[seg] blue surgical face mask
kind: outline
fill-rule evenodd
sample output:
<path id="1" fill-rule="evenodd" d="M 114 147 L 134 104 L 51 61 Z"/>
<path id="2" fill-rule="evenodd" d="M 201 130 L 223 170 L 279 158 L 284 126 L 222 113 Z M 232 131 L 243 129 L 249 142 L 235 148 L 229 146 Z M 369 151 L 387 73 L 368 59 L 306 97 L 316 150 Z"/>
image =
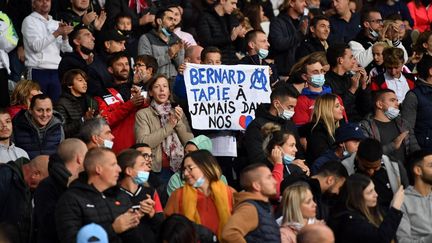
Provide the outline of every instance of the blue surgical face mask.
<path id="1" fill-rule="evenodd" d="M 138 171 L 136 176 L 133 179 L 134 183 L 138 185 L 141 185 L 147 182 L 149 177 L 149 172 L 145 171 Z"/>
<path id="2" fill-rule="evenodd" d="M 162 30 L 162 32 L 165 36 L 169 37 L 173 34 L 169 31 L 168 31 L 166 27 L 162 27 L 161 32 Z"/>
<path id="3" fill-rule="evenodd" d="M 112 149 L 113 145 L 113 142 L 109 140 L 105 139 L 103 141 L 103 147 L 110 149 Z"/>
<path id="4" fill-rule="evenodd" d="M 292 163 L 295 159 L 295 157 L 287 154 L 284 154 L 283 159 L 283 163 L 286 165 L 288 165 Z"/>
<path id="5" fill-rule="evenodd" d="M 399 114 L 400 110 L 396 108 L 393 107 L 389 107 L 384 113 L 387 118 L 391 120 L 395 119 Z"/>
<path id="6" fill-rule="evenodd" d="M 204 176 L 201 177 L 197 180 L 196 181 L 193 185 L 194 188 L 198 188 L 202 186 L 204 184 L 205 180 Z"/>
<path id="7" fill-rule="evenodd" d="M 321 87 L 323 86 L 325 82 L 325 78 L 324 74 L 316 74 L 311 76 L 311 80 L 310 81 L 312 85 L 313 86 L 319 88 L 317 87 Z"/>
<path id="8" fill-rule="evenodd" d="M 260 59 L 265 59 L 268 55 L 269 51 L 265 49 L 260 48 L 258 51 L 258 55 Z"/>
<path id="9" fill-rule="evenodd" d="M 346 150 L 345 151 L 344 149 L 343 154 L 344 159 L 350 157 L 351 155 L 351 153 Z"/>
<path id="10" fill-rule="evenodd" d="M 370 29 L 372 30 L 369 31 L 374 40 L 378 38 L 379 37 L 379 33 L 374 30 Z"/>

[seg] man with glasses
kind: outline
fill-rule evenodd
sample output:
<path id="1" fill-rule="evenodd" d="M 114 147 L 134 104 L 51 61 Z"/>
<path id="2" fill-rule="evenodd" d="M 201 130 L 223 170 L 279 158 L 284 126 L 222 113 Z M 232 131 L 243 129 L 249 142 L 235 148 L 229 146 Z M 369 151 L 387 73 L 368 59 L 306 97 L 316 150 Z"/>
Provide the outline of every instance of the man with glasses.
<path id="1" fill-rule="evenodd" d="M 401 162 L 391 161 L 389 157 L 383 154 L 382 144 L 377 139 L 367 138 L 360 142 L 357 152 L 355 156 L 355 160 L 345 160 L 341 163 L 345 166 L 349 175 L 356 173 L 361 173 L 370 177 L 374 184 L 376 192 L 379 196 L 378 201 L 380 208 L 385 210 L 390 208 L 390 204 L 393 198 L 393 194 L 397 192 L 398 189 L 402 184 L 405 188 L 408 184 L 407 172 Z"/>
<path id="2" fill-rule="evenodd" d="M 133 82 L 135 86 L 141 87 L 142 90 L 147 90 L 147 84 L 150 79 L 157 73 L 158 69 L 158 64 L 156 58 L 152 56 L 148 55 L 140 55 L 135 58 L 135 63 L 133 66 L 133 71 L 134 73 L 133 78 Z"/>
<path id="3" fill-rule="evenodd" d="M 159 199 L 163 206 L 165 205 L 167 201 L 169 196 L 167 193 L 167 185 L 161 181 L 157 175 L 152 171 L 150 171 L 149 177 L 147 182 L 151 185 L 150 186 L 156 189 L 158 196 L 159 194 Z M 151 147 L 148 144 L 144 143 L 138 143 L 134 145 L 130 148 L 140 151 L 146 162 L 148 167 L 151 169 L 152 167 L 152 162 L 154 158 Z"/>
<path id="4" fill-rule="evenodd" d="M 349 44 L 354 56 L 357 60 L 360 65 L 365 68 L 372 63 L 373 59 L 372 47 L 375 42 L 380 41 L 384 38 L 390 38 L 393 46 L 403 49 L 406 57 L 407 57 L 405 48 L 399 38 L 398 31 L 399 27 L 394 24 L 383 33 L 383 20 L 380 12 L 376 9 L 372 9 L 366 10 L 362 12 L 361 19 L 362 30 L 361 31 L 354 40 L 350 41 Z"/>

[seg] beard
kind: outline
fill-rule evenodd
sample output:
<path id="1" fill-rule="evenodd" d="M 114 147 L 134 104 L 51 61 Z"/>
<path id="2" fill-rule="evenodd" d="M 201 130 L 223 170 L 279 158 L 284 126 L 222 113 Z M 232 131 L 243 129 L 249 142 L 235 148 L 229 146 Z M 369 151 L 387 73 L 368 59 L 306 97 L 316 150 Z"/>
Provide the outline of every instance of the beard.
<path id="1" fill-rule="evenodd" d="M 425 183 L 429 185 L 432 185 L 432 175 L 428 175 L 426 174 L 425 176 L 424 172 L 422 176 L 421 175 L 421 180 Z"/>
<path id="2" fill-rule="evenodd" d="M 129 78 L 129 72 L 126 74 L 122 74 L 122 72 L 117 72 L 113 74 L 114 79 L 118 81 L 127 81 Z"/>
<path id="3" fill-rule="evenodd" d="M 10 138 L 11 137 L 0 137 L 0 141 L 4 141 Z"/>

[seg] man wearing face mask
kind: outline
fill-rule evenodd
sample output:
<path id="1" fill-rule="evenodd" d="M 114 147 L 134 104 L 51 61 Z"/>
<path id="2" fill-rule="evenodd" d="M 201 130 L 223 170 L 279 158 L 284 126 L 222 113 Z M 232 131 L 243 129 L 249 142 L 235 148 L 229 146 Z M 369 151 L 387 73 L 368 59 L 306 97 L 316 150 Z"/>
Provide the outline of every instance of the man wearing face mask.
<path id="1" fill-rule="evenodd" d="M 332 93 L 332 89 L 328 86 L 324 85 L 325 81 L 325 73 L 321 59 L 318 55 L 311 54 L 303 61 L 302 68 L 300 71 L 302 79 L 308 84 L 307 87 L 303 88 L 301 93 L 297 100 L 297 104 L 295 107 L 295 112 L 292 118 L 293 122 L 298 126 L 304 125 L 310 121 L 314 106 L 315 99 L 323 94 Z M 342 104 L 342 101 L 339 97 L 339 100 Z"/>
<path id="2" fill-rule="evenodd" d="M 157 58 L 159 73 L 171 78 L 177 76 L 177 69 L 184 61 L 184 45 L 180 38 L 175 34 L 173 32 L 175 28 L 175 22 L 174 13 L 169 9 L 160 9 L 156 15 L 156 28 L 140 37 L 138 45 L 138 55 L 144 55 L 144 54 L 153 56 Z"/>
<path id="3" fill-rule="evenodd" d="M 73 49 L 73 51 L 64 54 L 59 64 L 58 71 L 59 75 L 59 79 L 62 80 L 64 75 L 68 70 L 75 69 L 80 69 L 87 72 L 88 66 L 90 64 L 94 61 L 95 57 L 94 52 L 95 43 L 95 39 L 92 33 L 86 26 L 82 25 L 78 25 L 74 27 L 74 29 L 69 35 L 69 44 Z"/>
<path id="4" fill-rule="evenodd" d="M 101 118 L 95 118 L 85 121 L 80 130 L 79 137 L 86 145 L 89 150 L 93 148 L 101 147 L 105 147 L 111 149 L 113 146 L 113 142 L 114 136 L 111 132 L 111 130 L 108 124 L 105 119 Z"/>
<path id="5" fill-rule="evenodd" d="M 280 126 L 283 131 L 289 131 L 295 134 L 297 147 L 296 159 L 304 159 L 304 151 L 300 143 L 299 138 L 295 124 L 293 123 L 291 119 L 294 114 L 294 108 L 297 102 L 297 98 L 294 92 L 284 87 L 277 87 L 271 94 L 270 98 L 271 102 L 270 104 L 261 104 L 257 107 L 255 118 L 248 126 L 243 139 L 242 146 L 245 150 L 245 154 L 247 154 L 245 165 L 253 162 L 254 161 L 266 161 L 266 156 L 262 146 L 264 139 L 261 130 L 264 125 L 270 122 L 274 123 Z"/>
<path id="6" fill-rule="evenodd" d="M 120 172 L 119 183 L 120 191 L 130 199 L 132 203 L 132 208 L 140 212 L 146 216 L 141 219 L 138 227 L 148 243 L 156 243 L 157 231 L 164 218 L 162 205 L 157 190 L 149 183 L 149 179 L 151 168 L 151 161 L 152 155 L 149 147 L 147 153 L 141 153 L 140 151 L 133 149 L 127 149 L 122 151 L 117 157 L 118 163 L 122 171 Z"/>
<path id="7" fill-rule="evenodd" d="M 260 30 L 252 30 L 247 33 L 245 37 L 245 41 L 247 44 L 247 54 L 244 58 L 240 60 L 240 64 L 261 65 L 270 67 L 270 85 L 273 87 L 275 83 L 277 83 L 279 79 L 277 73 L 276 67 L 272 64 L 268 63 L 265 59 L 267 58 L 269 51 L 269 47 L 270 45 L 264 32 Z"/>
<path id="8" fill-rule="evenodd" d="M 398 100 L 394 91 L 389 89 L 384 89 L 375 92 L 373 96 L 374 104 L 374 114 L 367 117 L 365 120 L 361 121 L 361 126 L 365 135 L 365 136 L 376 139 L 382 143 L 383 147 L 383 153 L 395 161 L 404 162 L 407 155 L 415 151 L 420 149 L 413 131 L 408 122 L 399 116 Z"/>
<path id="9" fill-rule="evenodd" d="M 405 61 L 407 61 L 408 55 L 398 35 L 398 31 L 393 31 L 392 37 L 385 33 L 381 33 L 383 28 L 383 20 L 380 12 L 376 9 L 370 9 L 364 11 L 361 16 L 361 20 L 362 28 L 361 32 L 357 35 L 355 39 L 349 42 L 349 45 L 352 51 L 354 56 L 357 60 L 360 65 L 365 68 L 372 63 L 373 59 L 372 47 L 374 43 L 381 40 L 386 36 L 391 37 L 392 45 L 395 47 L 401 48 L 404 52 Z M 393 27 L 392 25 L 386 32 L 391 32 Z"/>

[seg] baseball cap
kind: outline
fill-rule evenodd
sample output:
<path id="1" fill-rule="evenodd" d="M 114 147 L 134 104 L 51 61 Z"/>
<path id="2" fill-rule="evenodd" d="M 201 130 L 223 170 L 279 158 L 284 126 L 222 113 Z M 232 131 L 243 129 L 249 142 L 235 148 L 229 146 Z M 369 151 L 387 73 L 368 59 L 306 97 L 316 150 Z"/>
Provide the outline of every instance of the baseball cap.
<path id="1" fill-rule="evenodd" d="M 114 41 L 123 41 L 128 39 L 126 36 L 121 33 L 121 31 L 113 29 L 106 31 L 101 34 L 101 38 L 102 42 L 113 40 Z"/>
<path id="2" fill-rule="evenodd" d="M 339 128 L 336 129 L 335 134 L 335 143 L 340 143 L 351 140 L 361 140 L 365 139 L 365 137 L 359 124 L 357 123 L 349 123 L 341 125 Z"/>
<path id="3" fill-rule="evenodd" d="M 79 231 L 77 237 L 77 243 L 108 243 L 108 237 L 106 231 L 100 225 L 93 223 L 92 223 L 82 227 Z"/>

